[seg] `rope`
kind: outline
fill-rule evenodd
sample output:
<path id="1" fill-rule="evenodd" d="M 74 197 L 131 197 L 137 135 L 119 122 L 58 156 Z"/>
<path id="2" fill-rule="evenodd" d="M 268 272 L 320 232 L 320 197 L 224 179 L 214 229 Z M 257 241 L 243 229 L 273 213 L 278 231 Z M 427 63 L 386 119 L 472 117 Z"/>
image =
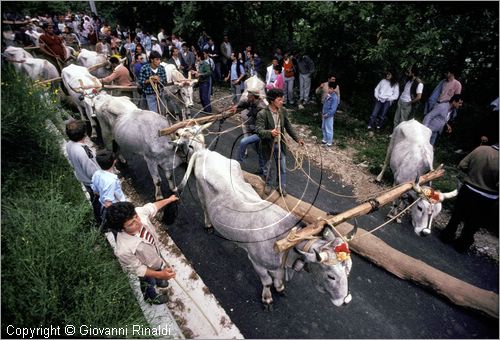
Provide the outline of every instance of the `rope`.
<path id="1" fill-rule="evenodd" d="M 375 231 L 381 228 L 390 223 L 402 215 L 407 211 L 414 205 L 419 201 L 422 199 L 420 198 L 419 198 L 416 200 L 398 214 L 382 224 L 370 231 L 358 237 L 354 237 L 350 240 L 352 241 L 352 239 L 358 239 L 370 234 L 374 233 Z"/>
<path id="2" fill-rule="evenodd" d="M 151 82 L 151 77 L 149 78 L 151 86 L 155 93 L 158 107 L 158 109 L 161 115 L 161 108 L 163 106 L 164 107 L 166 112 L 169 115 L 176 121 L 179 120 L 173 115 L 172 115 L 168 109 L 167 105 L 162 101 L 160 96 L 160 92 L 158 88 L 158 84 L 154 82 Z M 161 104 L 162 106 L 159 105 Z"/>
<path id="3" fill-rule="evenodd" d="M 199 310 L 201 313 L 209 323 L 217 335 L 219 335 L 219 334 L 213 323 L 212 323 L 208 317 L 201 308 L 196 301 L 189 293 L 181 284 L 177 279 L 178 278 L 174 278 L 175 281 L 184 292 L 192 301 Z"/>
<path id="4" fill-rule="evenodd" d="M 293 157 L 295 161 L 295 165 L 292 171 L 299 170 L 315 184 L 317 185 L 326 192 L 335 196 L 340 197 L 356 199 L 363 199 L 367 200 L 381 195 L 393 189 L 394 188 L 385 189 L 371 194 L 363 195 L 348 195 L 342 194 L 332 191 L 328 189 L 323 185 L 314 180 L 308 173 L 304 170 L 302 165 L 307 153 L 307 146 L 304 144 L 305 152 L 301 152 L 301 149 L 293 150 L 289 147 L 288 148 Z M 289 145 L 285 139 L 282 141 L 287 145 Z M 321 167 L 320 170 L 324 170 Z"/>

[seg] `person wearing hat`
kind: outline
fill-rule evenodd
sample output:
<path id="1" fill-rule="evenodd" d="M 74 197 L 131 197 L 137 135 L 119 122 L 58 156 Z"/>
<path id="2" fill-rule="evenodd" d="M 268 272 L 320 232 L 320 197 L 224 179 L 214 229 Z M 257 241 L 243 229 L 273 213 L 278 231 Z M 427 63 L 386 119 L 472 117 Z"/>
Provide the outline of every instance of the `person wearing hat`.
<path id="1" fill-rule="evenodd" d="M 255 129 L 256 120 L 258 112 L 266 107 L 266 104 L 260 96 L 260 90 L 256 88 L 252 87 L 247 89 L 247 99 L 242 98 L 239 103 L 231 108 L 232 113 L 237 111 L 235 110 L 242 110 L 240 115 L 243 122 L 242 126 L 243 134 L 243 138 L 241 139 L 236 159 L 240 162 L 244 162 L 247 154 L 247 149 L 248 145 L 253 144 L 258 155 L 259 163 L 259 169 L 257 173 L 260 175 L 264 174 L 265 161 L 259 149 L 260 138 Z"/>
<path id="2" fill-rule="evenodd" d="M 151 51 L 157 51 L 161 56 L 163 53 L 162 49 L 161 47 L 159 43 L 158 44 L 158 39 L 155 37 L 151 37 L 152 47 L 151 46 Z"/>

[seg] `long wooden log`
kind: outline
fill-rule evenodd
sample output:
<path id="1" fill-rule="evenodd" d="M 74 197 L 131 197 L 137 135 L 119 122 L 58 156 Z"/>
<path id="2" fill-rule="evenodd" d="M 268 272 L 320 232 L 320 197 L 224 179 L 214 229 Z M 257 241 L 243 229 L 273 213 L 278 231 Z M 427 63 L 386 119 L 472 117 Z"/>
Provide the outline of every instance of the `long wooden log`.
<path id="1" fill-rule="evenodd" d="M 483 312 L 492 317 L 499 319 L 499 299 L 498 294 L 472 285 L 434 268 L 419 260 L 413 258 L 393 248 L 377 237 L 359 227 L 355 237 L 350 243 L 351 250 L 398 277 L 402 279 L 411 281 L 419 285 L 434 291 L 460 306 Z M 293 209 L 293 213 L 307 223 L 314 223 L 320 218 L 326 218 L 328 214 L 308 203 L 303 202 L 289 194 L 284 199 L 275 193 L 266 199 L 286 209 Z M 264 184 L 258 176 L 244 172 L 245 180 L 252 185 L 258 194 L 263 196 Z M 342 234 L 346 234 L 354 227 L 350 224 L 345 222 L 337 225 L 336 229 Z"/>
<path id="2" fill-rule="evenodd" d="M 230 117 L 236 114 L 239 111 L 231 112 L 224 111 L 221 113 L 212 115 L 200 118 L 185 120 L 177 123 L 167 128 L 158 130 L 159 136 L 164 136 L 169 135 L 173 133 L 179 129 L 190 125 L 194 125 L 198 124 L 199 125 Z"/>
<path id="3" fill-rule="evenodd" d="M 406 192 L 413 188 L 413 182 L 407 182 L 396 187 L 369 202 L 364 203 L 335 216 L 328 218 L 327 221 L 321 220 L 302 229 L 295 235 L 296 239 L 294 240 L 283 239 L 276 242 L 275 249 L 278 253 L 298 244 L 302 240 L 308 237 L 319 234 L 323 229 L 327 222 L 335 226 L 350 219 L 370 213 L 380 207 L 392 202 Z M 441 166 L 436 169 L 420 177 L 419 184 L 425 183 L 440 177 L 445 173 Z"/>

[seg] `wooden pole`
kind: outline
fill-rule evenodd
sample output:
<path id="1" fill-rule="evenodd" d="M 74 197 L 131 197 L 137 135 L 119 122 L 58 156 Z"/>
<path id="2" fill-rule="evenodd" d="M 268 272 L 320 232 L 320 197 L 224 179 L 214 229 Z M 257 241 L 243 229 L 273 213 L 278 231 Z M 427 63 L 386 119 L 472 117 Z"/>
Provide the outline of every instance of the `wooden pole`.
<path id="1" fill-rule="evenodd" d="M 63 78 L 62 77 L 59 77 L 50 79 L 46 80 L 40 81 L 37 83 L 43 84 L 55 81 L 59 81 Z"/>
<path id="2" fill-rule="evenodd" d="M 131 86 L 112 85 L 111 85 L 103 85 L 103 88 L 112 90 L 115 89 L 123 90 L 134 91 L 138 89 L 138 86 L 135 85 Z"/>
<path id="3" fill-rule="evenodd" d="M 97 64 L 87 67 L 87 68 L 89 71 L 89 72 L 99 68 L 107 65 L 108 63 L 108 61 L 107 61 L 105 62 L 104 62 Z"/>
<path id="4" fill-rule="evenodd" d="M 383 206 L 393 201 L 406 192 L 413 188 L 413 182 L 407 182 L 396 187 L 376 198 L 370 201 L 357 206 L 342 213 L 329 218 L 326 221 L 322 220 L 307 226 L 299 231 L 295 236 L 296 240 L 288 240 L 287 238 L 277 241 L 275 245 L 275 249 L 278 253 L 296 245 L 302 240 L 308 237 L 319 234 L 323 229 L 327 222 L 335 226 L 350 219 L 367 214 L 377 209 L 378 207 Z M 422 184 L 440 177 L 443 176 L 444 172 L 442 165 L 436 169 L 420 177 L 419 184 Z"/>
<path id="5" fill-rule="evenodd" d="M 403 253 L 393 248 L 377 237 L 359 227 L 356 236 L 350 243 L 351 250 L 401 279 L 408 280 L 426 288 L 430 289 L 445 297 L 455 304 L 478 311 L 483 312 L 492 317 L 499 319 L 499 301 L 498 294 L 474 286 L 451 276 Z M 326 218 L 328 214 L 310 204 L 303 202 L 289 194 L 284 199 L 275 193 L 266 199 L 286 209 L 293 207 L 293 214 L 302 219 L 307 223 L 315 223 L 320 218 Z M 263 196 L 264 184 L 258 176 L 244 172 L 244 179 L 253 186 L 257 193 Z M 336 229 L 344 235 L 354 227 L 350 224 L 338 222 Z M 420 183 L 443 175 L 430 172 Z M 322 228 L 313 227 L 315 232 L 320 232 Z M 335 216 L 345 216 L 347 212 Z M 389 197 L 386 192 L 384 200 Z M 405 184 L 405 188 L 411 187 Z"/>
<path id="6" fill-rule="evenodd" d="M 212 115 L 200 118 L 194 119 L 185 120 L 175 124 L 167 128 L 159 130 L 159 136 L 164 136 L 169 135 L 173 133 L 179 129 L 190 125 L 194 125 L 198 124 L 199 125 L 218 120 L 227 118 L 234 115 L 239 111 L 224 113 L 228 110 L 225 110 L 221 113 Z"/>

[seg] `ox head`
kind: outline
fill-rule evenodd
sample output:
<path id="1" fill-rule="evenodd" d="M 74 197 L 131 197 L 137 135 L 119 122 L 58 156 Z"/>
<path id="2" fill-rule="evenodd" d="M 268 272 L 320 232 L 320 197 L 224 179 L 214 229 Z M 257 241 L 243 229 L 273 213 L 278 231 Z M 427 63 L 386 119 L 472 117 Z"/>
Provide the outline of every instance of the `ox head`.
<path id="1" fill-rule="evenodd" d="M 420 187 L 417 182 L 414 186 L 415 191 L 421 199 L 411 208 L 412 225 L 413 225 L 415 233 L 420 236 L 426 236 L 430 234 L 433 220 L 440 212 L 442 208 L 442 201 L 448 198 L 456 197 L 457 193 L 457 189 L 447 193 L 442 193 L 427 186 Z"/>
<path id="2" fill-rule="evenodd" d="M 182 157 L 188 161 L 192 154 L 197 151 L 205 148 L 205 141 L 203 131 L 211 126 L 214 123 L 212 122 L 206 124 L 199 126 L 201 125 L 190 126 L 185 128 L 181 128 L 177 130 L 172 138 L 173 139 L 172 144 L 173 142 L 180 152 Z"/>
<path id="3" fill-rule="evenodd" d="M 328 294 L 330 301 L 336 306 L 340 306 L 348 303 L 353 299 L 348 288 L 348 277 L 352 267 L 352 262 L 349 247 L 346 241 L 339 237 L 334 236 L 332 229 L 326 226 L 323 233 L 323 238 L 316 241 L 311 245 L 309 249 L 298 249 L 301 247 L 296 247 L 297 251 L 304 256 L 305 262 L 308 263 L 309 271 L 312 275 L 315 287 L 319 292 Z"/>

